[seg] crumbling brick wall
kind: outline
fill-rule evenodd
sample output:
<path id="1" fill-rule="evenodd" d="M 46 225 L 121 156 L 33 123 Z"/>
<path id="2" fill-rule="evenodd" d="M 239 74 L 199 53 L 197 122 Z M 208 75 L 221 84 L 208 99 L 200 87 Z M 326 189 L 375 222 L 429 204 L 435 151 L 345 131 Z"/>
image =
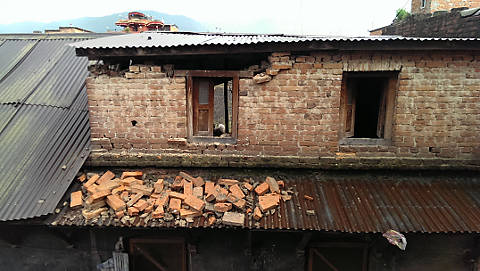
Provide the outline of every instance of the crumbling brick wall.
<path id="1" fill-rule="evenodd" d="M 428 13 L 415 14 L 400 21 L 397 21 L 387 26 L 370 31 L 370 35 L 396 35 L 408 37 L 480 37 L 480 16 L 476 15 L 462 16 L 460 12 L 464 9 L 454 9 L 449 12 L 440 12 L 432 14 Z"/>
<path id="2" fill-rule="evenodd" d="M 432 13 L 438 11 L 447 11 L 451 9 L 456 8 L 464 7 L 471 8 L 480 7 L 480 0 L 426 0 L 425 6 L 423 9 L 421 6 L 422 0 L 412 0 L 411 9 L 412 14 L 422 13 L 424 14 L 428 13 Z"/>
<path id="3" fill-rule="evenodd" d="M 480 152 L 480 57 L 477 53 L 448 51 L 440 52 L 387 52 L 381 53 L 373 52 L 348 52 L 342 53 L 316 52 L 306 55 L 292 55 L 288 53 L 273 53 L 269 58 L 270 67 L 266 71 L 268 82 L 258 84 L 251 78 L 240 79 L 238 144 L 202 143 L 190 143 L 186 141 L 186 85 L 184 77 L 169 77 L 157 66 L 131 66 L 131 71 L 121 76 L 93 75 L 87 81 L 92 139 L 93 153 L 151 153 L 155 154 L 176 153 L 253 156 L 335 157 L 337 152 L 353 153 L 357 157 L 432 158 L 478 159 Z M 340 145 L 338 135 L 342 74 L 347 71 L 399 71 L 399 80 L 393 117 L 392 145 Z"/>

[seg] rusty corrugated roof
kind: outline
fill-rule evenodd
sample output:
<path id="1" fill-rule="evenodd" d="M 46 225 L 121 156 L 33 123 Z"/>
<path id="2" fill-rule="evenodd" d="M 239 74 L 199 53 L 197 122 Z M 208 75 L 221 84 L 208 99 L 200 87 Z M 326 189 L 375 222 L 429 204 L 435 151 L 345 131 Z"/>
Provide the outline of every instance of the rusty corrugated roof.
<path id="1" fill-rule="evenodd" d="M 245 221 L 244 228 L 256 229 L 303 230 L 334 231 L 356 233 L 377 233 L 392 229 L 403 232 L 441 233 L 452 232 L 480 232 L 480 181 L 477 177 L 459 178 L 455 176 L 447 177 L 430 176 L 424 177 L 416 177 L 397 175 L 392 176 L 384 175 L 375 176 L 375 174 L 366 176 L 351 174 L 339 176 L 321 174 L 317 172 L 278 173 L 269 175 L 285 181 L 287 187 L 294 188 L 293 200 L 285 202 L 281 201 L 279 209 L 273 214 L 263 217 L 258 223 L 249 216 Z M 57 218 L 53 221 L 53 225 L 140 227 L 174 228 L 178 227 L 201 228 L 208 227 L 205 217 L 196 218 L 193 223 L 182 224 L 177 221 L 167 222 L 151 218 L 147 223 L 138 217 L 132 224 L 125 225 L 113 216 L 109 216 L 90 221 L 84 220 L 80 210 L 70 210 L 67 206 Z M 234 175 L 229 177 L 240 179 L 246 176 L 260 182 L 267 176 L 250 171 L 251 175 Z M 210 173 L 201 170 L 197 175 L 204 176 Z M 312 196 L 314 201 L 306 200 L 304 195 Z M 313 210 L 315 215 L 308 215 L 306 210 Z M 230 227 L 219 224 L 212 227 Z"/>

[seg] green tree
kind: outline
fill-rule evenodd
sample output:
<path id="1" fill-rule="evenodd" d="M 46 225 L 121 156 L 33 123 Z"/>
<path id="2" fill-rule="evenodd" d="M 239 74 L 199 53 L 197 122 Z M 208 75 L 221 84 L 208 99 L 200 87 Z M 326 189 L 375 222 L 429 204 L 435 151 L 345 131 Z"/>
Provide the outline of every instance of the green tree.
<path id="1" fill-rule="evenodd" d="M 400 21 L 405 19 L 409 17 L 411 14 L 404 9 L 403 8 L 401 9 L 397 9 L 396 14 L 395 20 L 393 21 Z"/>

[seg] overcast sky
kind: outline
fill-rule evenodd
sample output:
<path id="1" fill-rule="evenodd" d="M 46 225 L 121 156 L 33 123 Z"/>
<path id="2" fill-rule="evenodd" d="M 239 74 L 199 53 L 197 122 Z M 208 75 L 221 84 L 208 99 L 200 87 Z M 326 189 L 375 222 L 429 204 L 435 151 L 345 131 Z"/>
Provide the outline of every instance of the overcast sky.
<path id="1" fill-rule="evenodd" d="M 223 31 L 234 32 L 238 29 L 245 29 L 244 25 L 261 22 L 270 25 L 277 32 L 285 33 L 335 35 L 367 35 L 369 30 L 390 24 L 394 18 L 397 9 L 404 8 L 409 12 L 411 0 L 341 0 L 333 1 L 311 0 L 243 0 L 239 1 L 217 0 L 175 0 L 171 1 L 153 0 L 143 0 L 129 1 L 119 0 L 115 1 L 89 0 L 74 1 L 62 0 L 44 1 L 32 0 L 18 2 L 14 1 L 2 1 L 2 16 L 0 16 L 0 24 L 28 21 L 34 21 L 47 22 L 82 17 L 94 17 L 108 15 L 113 13 L 137 10 L 151 10 L 171 14 L 185 15 L 201 22 L 218 27 Z"/>

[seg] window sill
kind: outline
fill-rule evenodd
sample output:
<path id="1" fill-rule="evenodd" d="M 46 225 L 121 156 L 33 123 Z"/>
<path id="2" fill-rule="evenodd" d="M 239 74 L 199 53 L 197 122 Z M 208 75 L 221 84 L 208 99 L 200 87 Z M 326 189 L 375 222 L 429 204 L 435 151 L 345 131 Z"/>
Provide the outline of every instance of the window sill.
<path id="1" fill-rule="evenodd" d="M 379 145 L 386 146 L 391 145 L 391 141 L 390 139 L 376 138 L 344 138 L 339 141 L 340 146 L 341 145 Z"/>
<path id="2" fill-rule="evenodd" d="M 229 144 L 235 144 L 237 143 L 237 139 L 232 137 L 222 137 L 202 136 L 194 136 L 188 139 L 188 141 L 191 143 L 210 143 Z"/>

